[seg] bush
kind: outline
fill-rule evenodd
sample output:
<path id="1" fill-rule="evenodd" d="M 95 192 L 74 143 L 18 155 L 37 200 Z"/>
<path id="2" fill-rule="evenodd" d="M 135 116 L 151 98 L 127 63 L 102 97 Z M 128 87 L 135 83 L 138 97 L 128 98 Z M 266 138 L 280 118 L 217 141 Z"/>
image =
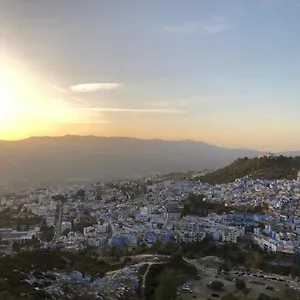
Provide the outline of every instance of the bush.
<path id="1" fill-rule="evenodd" d="M 240 279 L 238 279 L 237 281 L 236 279 L 235 285 L 238 290 L 244 290 L 246 288 L 246 284 L 244 280 Z"/>
<path id="2" fill-rule="evenodd" d="M 209 285 L 208 283 L 208 287 L 209 287 L 214 290 L 222 290 L 224 287 L 224 283 L 220 281 L 215 281 L 211 282 Z"/>

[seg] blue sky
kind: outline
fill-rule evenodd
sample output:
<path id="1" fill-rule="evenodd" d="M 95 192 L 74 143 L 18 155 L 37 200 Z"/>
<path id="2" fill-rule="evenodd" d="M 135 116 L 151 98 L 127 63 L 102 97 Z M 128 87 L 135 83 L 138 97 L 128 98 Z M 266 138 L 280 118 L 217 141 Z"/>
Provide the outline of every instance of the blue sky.
<path id="1" fill-rule="evenodd" d="M 201 140 L 228 147 L 242 147 L 272 150 L 300 149 L 300 102 L 299 97 L 300 83 L 300 34 L 300 0 L 266 0 L 240 1 L 226 0 L 153 1 L 54 0 L 50 1 L 24 0 L 1 0 L 0 19 L 0 34 L 3 51 L 47 86 L 44 90 L 56 98 L 62 98 L 76 109 L 100 108 L 95 112 L 87 114 L 84 109 L 80 120 L 67 121 L 63 124 L 48 126 L 51 134 L 79 133 L 84 134 L 134 136 L 147 138 L 188 139 Z M 91 88 L 88 83 L 99 83 Z"/>

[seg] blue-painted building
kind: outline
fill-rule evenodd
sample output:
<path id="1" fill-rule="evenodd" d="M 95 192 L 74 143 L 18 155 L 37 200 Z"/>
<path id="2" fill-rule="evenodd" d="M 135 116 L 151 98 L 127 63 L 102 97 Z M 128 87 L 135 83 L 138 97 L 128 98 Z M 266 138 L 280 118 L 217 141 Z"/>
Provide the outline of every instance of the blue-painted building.
<path id="1" fill-rule="evenodd" d="M 193 232 L 197 231 L 196 230 L 196 226 L 195 222 L 188 222 L 187 226 L 187 230 Z"/>
<path id="2" fill-rule="evenodd" d="M 178 201 L 170 201 L 166 204 L 165 209 L 165 214 L 164 214 L 167 219 L 180 219 L 181 217 L 181 211 L 179 206 Z"/>
<path id="3" fill-rule="evenodd" d="M 164 231 L 166 232 L 158 233 L 152 232 L 148 232 L 145 236 L 145 241 L 150 244 L 152 244 L 159 240 L 164 244 L 167 243 L 172 240 L 173 236 L 172 232 Z"/>
<path id="4" fill-rule="evenodd" d="M 220 240 L 222 236 L 222 231 L 220 230 L 215 230 L 213 233 L 213 240 L 216 241 L 220 241 Z"/>
<path id="5" fill-rule="evenodd" d="M 124 247 L 127 243 L 127 238 L 124 236 L 116 236 L 118 237 L 113 237 L 111 242 L 111 246 L 120 247 Z"/>
<path id="6" fill-rule="evenodd" d="M 234 212 L 232 218 L 232 223 L 233 225 L 248 226 L 252 226 L 257 227 L 262 219 L 262 215 L 255 214 L 251 213 L 242 213 Z"/>

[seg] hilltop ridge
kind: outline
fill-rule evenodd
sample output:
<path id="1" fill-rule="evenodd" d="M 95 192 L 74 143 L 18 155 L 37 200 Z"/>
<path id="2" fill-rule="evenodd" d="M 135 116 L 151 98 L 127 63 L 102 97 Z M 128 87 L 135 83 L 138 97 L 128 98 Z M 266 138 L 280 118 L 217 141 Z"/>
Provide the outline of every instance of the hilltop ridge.
<path id="1" fill-rule="evenodd" d="M 209 144 L 205 142 L 189 140 L 172 141 L 157 139 L 141 139 L 128 137 L 107 137 L 69 135 L 58 137 L 36 137 L 15 141 L 0 141 L 0 156 L 2 164 L 0 170 L 0 187 L 10 186 L 14 188 L 23 188 L 35 186 L 41 186 L 87 183 L 96 181 L 120 179 L 128 177 L 145 176 L 157 173 L 161 174 L 179 172 L 185 172 L 189 170 L 197 171 L 207 169 L 215 169 L 224 167 L 238 158 L 246 156 L 250 158 L 258 156 L 261 152 L 254 150 L 227 148 Z"/>
<path id="2" fill-rule="evenodd" d="M 225 167 L 197 178 L 205 182 L 212 184 L 219 184 L 232 182 L 237 179 L 248 176 L 255 179 L 266 179 L 270 180 L 281 179 L 296 179 L 298 173 L 300 169 L 300 156 L 295 157 L 279 155 L 280 156 L 266 157 L 257 157 L 251 159 L 247 157 L 237 159 L 232 163 Z"/>
<path id="3" fill-rule="evenodd" d="M 155 173 L 178 172 L 189 170 L 201 170 L 207 168 L 219 168 L 231 162 L 241 156 L 255 157 L 259 152 L 251 150 L 223 148 L 203 142 L 191 141 L 171 141 L 155 139 L 145 139 L 117 137 L 78 136 L 70 135 L 61 137 L 36 137 L 15 141 L 0 141 L 0 156 L 2 164 L 0 171 L 0 184 L 13 183 L 15 187 L 47 185 L 55 185 L 92 182 L 102 180 L 112 180 L 130 177 L 151 175 Z"/>

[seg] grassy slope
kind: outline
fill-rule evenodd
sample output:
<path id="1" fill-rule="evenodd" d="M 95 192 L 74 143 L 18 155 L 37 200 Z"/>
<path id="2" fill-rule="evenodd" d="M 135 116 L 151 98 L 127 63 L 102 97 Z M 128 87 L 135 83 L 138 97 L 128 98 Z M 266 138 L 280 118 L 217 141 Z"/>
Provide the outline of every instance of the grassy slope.
<path id="1" fill-rule="evenodd" d="M 213 184 L 217 184 L 233 182 L 235 179 L 240 178 L 247 176 L 251 176 L 252 178 L 267 179 L 271 180 L 276 179 L 296 179 L 298 171 L 300 170 L 300 157 L 288 157 L 280 156 L 273 158 L 255 158 L 251 159 L 245 158 L 239 159 L 235 161 L 231 164 L 226 167 L 205 175 L 198 178 L 197 179 Z"/>

